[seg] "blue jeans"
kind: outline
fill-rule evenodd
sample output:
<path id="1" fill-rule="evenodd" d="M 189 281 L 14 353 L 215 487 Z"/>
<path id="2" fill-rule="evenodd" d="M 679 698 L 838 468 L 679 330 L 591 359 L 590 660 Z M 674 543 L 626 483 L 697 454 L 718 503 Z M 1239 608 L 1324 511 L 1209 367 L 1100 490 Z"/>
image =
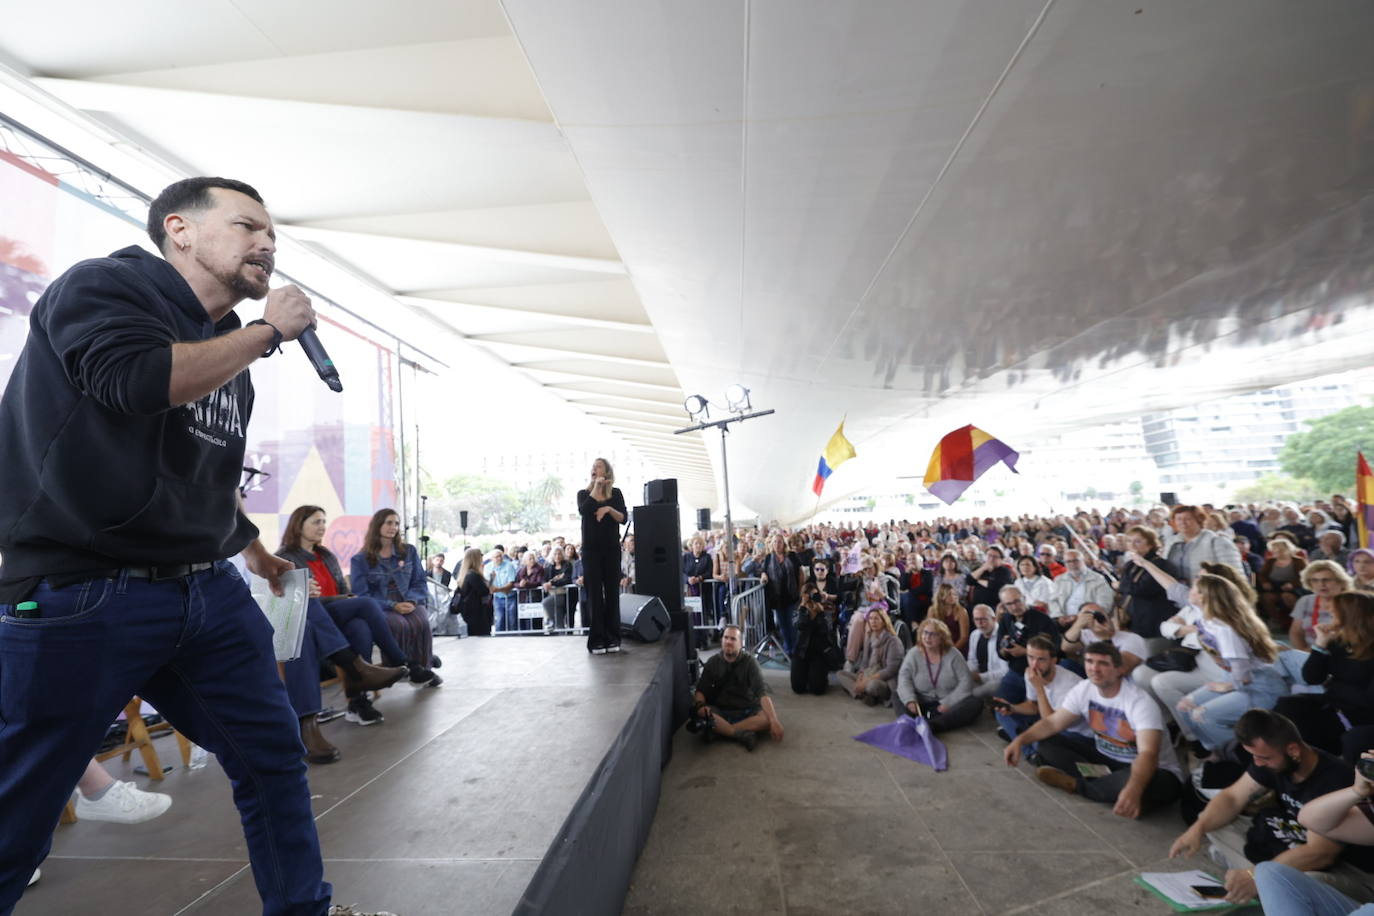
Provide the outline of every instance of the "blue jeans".
<path id="1" fill-rule="evenodd" d="M 1215 693 L 1204 686 L 1194 690 L 1187 697 L 1199 708 L 1178 714 L 1187 718 L 1188 726 L 1207 750 L 1215 750 L 1234 738 L 1234 727 L 1239 718 L 1251 708 L 1272 709 L 1286 692 L 1286 686 L 1281 676 L 1271 668 L 1258 670 L 1253 674 L 1251 683 L 1244 689 L 1237 689 L 1224 693 Z"/>
<path id="2" fill-rule="evenodd" d="M 1263 912 L 1269 916 L 1374 916 L 1374 904 L 1361 905 L 1328 885 L 1290 866 L 1268 861 L 1256 866 L 1254 877 Z"/>
<path id="3" fill-rule="evenodd" d="M 1024 671 L 1019 672 L 1009 668 L 1003 677 L 995 695 L 1013 704 L 1018 704 L 1027 700 L 1025 685 L 1025 675 Z"/>
<path id="4" fill-rule="evenodd" d="M 408 661 L 428 667 L 429 659 L 407 659 L 396 640 L 386 620 L 386 612 L 376 599 L 365 597 L 335 598 L 322 602 L 325 611 L 347 640 L 349 647 L 366 661 L 371 662 L 374 643 L 381 651 L 384 663 L 391 666 L 399 666 Z M 311 600 L 312 605 L 318 602 Z"/>
<path id="5" fill-rule="evenodd" d="M 774 619 L 779 637 L 782 642 L 784 651 L 789 657 L 793 654 L 796 642 L 796 636 L 795 615 L 800 605 L 799 602 L 773 610 Z"/>
<path id="6" fill-rule="evenodd" d="M 514 592 L 507 593 L 496 593 L 492 594 L 495 623 L 495 629 L 499 631 L 518 631 L 518 608 Z"/>
<path id="7" fill-rule="evenodd" d="M 298 723 L 275 665 L 270 626 L 232 565 L 222 561 L 209 571 L 158 583 L 120 575 L 54 590 L 44 581 L 33 594 L 42 618 L 15 620 L 5 604 L 0 622 L 0 811 L 4 811 L 4 829 L 0 831 L 0 916 L 10 913 L 37 865 L 46 857 L 62 809 L 109 726 L 133 694 L 149 700 L 183 735 L 216 754 L 231 783 L 265 916 L 324 916 L 333 890 L 325 883 Z"/>
<path id="8" fill-rule="evenodd" d="M 321 660 L 347 647 L 348 643 L 320 602 L 312 599 L 307 604 L 306 628 L 299 658 L 283 663 L 283 678 L 290 704 L 298 718 L 317 713 L 322 709 L 321 682 Z"/>

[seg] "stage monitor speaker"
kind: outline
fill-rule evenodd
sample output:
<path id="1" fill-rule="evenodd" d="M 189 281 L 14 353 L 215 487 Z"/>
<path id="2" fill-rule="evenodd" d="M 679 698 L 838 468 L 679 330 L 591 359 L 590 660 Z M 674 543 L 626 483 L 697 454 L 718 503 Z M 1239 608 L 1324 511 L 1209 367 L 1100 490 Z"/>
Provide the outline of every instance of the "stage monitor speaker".
<path id="1" fill-rule="evenodd" d="M 697 529 L 701 531 L 709 531 L 711 528 L 711 514 L 708 508 L 697 509 L 697 514 L 696 518 L 697 524 Z"/>
<path id="2" fill-rule="evenodd" d="M 656 642 L 671 628 L 669 616 L 663 604 L 657 596 L 622 593 L 620 597 L 620 619 L 622 635 L 644 642 Z"/>
<path id="3" fill-rule="evenodd" d="M 683 587 L 682 558 L 683 554 L 678 506 L 674 504 L 636 506 L 633 510 L 633 524 L 635 536 L 635 591 L 642 595 L 653 595 L 660 599 L 677 629 L 682 608 L 682 593 Z"/>
<path id="4" fill-rule="evenodd" d="M 668 478 L 648 481 L 644 486 L 644 501 L 646 505 L 664 505 L 669 504 L 676 506 L 678 501 L 677 478 Z"/>
<path id="5" fill-rule="evenodd" d="M 1160 500 L 1165 506 L 1172 507 L 1178 504 L 1178 500 L 1175 492 L 1160 492 Z"/>

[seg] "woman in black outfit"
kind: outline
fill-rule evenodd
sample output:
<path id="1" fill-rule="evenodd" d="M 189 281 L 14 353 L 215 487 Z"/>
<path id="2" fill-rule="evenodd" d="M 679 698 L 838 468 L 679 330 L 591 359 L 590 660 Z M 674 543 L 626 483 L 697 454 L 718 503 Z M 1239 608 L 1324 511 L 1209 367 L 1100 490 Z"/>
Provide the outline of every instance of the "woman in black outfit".
<path id="1" fill-rule="evenodd" d="M 1301 672 L 1303 680 L 1310 685 L 1325 685 L 1325 693 L 1293 695 L 1279 699 L 1276 710 L 1292 719 L 1308 743 L 1329 753 L 1342 755 L 1351 764 L 1368 745 L 1374 731 L 1374 594 L 1351 591 L 1335 596 L 1333 609 L 1334 623 L 1316 625 L 1317 635 Z"/>
<path id="2" fill-rule="evenodd" d="M 493 611 L 490 588 L 483 573 L 483 559 L 481 551 L 474 547 L 466 551 L 457 576 L 458 590 L 454 604 L 468 626 L 469 636 L 491 636 L 493 621 Z"/>
<path id="3" fill-rule="evenodd" d="M 1118 588 L 1122 601 L 1121 608 L 1128 617 L 1131 631 L 1148 640 L 1162 637 L 1158 625 L 1176 615 L 1178 609 L 1168 598 L 1164 587 L 1140 565 L 1128 560 L 1122 570 Z M 1183 574 L 1159 554 L 1160 541 L 1155 531 L 1145 526 L 1133 526 L 1125 533 L 1130 550 L 1176 579 L 1181 579 Z"/>
<path id="4" fill-rule="evenodd" d="M 619 585 L 620 577 L 620 525 L 626 521 L 626 508 L 622 492 L 613 487 L 614 475 L 610 463 L 603 458 L 594 460 L 589 488 L 577 492 L 577 503 L 582 525 L 582 555 L 584 584 L 588 594 L 588 607 L 584 612 L 588 629 L 587 650 L 594 655 L 620 651 Z"/>
<path id="5" fill-rule="evenodd" d="M 829 684 L 830 661 L 839 655 L 834 626 L 834 600 L 823 593 L 816 583 L 806 583 L 801 604 L 796 614 L 796 645 L 791 657 L 790 677 L 792 689 L 799 694 L 824 695 Z"/>

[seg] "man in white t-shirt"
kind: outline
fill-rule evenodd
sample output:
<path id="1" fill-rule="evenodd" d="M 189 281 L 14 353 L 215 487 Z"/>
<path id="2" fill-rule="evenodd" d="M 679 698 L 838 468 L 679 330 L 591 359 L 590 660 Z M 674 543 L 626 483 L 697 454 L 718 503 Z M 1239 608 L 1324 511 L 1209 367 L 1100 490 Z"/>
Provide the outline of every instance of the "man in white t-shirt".
<path id="1" fill-rule="evenodd" d="M 1082 605 L 1079 613 L 1063 637 L 1064 655 L 1075 658 L 1082 656 L 1084 645 L 1097 641 L 1107 641 L 1115 644 L 1122 656 L 1123 674 L 1131 677 L 1149 654 L 1144 639 L 1139 635 L 1117 627 L 1113 613 L 1106 610 L 1099 604 L 1089 602 Z"/>
<path id="2" fill-rule="evenodd" d="M 1043 635 L 1036 635 L 1029 640 L 1026 647 L 1028 664 L 1024 677 L 1027 700 L 1015 704 L 997 696 L 991 701 L 1002 739 L 1009 741 L 1040 719 L 1047 718 L 1060 706 L 1071 690 L 1084 679 L 1058 663 L 1059 651 L 1053 640 Z M 1077 736 L 1090 746 L 1093 735 L 1085 723 L 1080 722 L 1069 727 L 1063 734 Z M 1028 758 L 1035 762 L 1036 745 L 1027 745 Z"/>
<path id="3" fill-rule="evenodd" d="M 1135 819 L 1150 808 L 1176 801 L 1182 789 L 1182 775 L 1171 744 L 1165 738 L 1161 712 L 1154 699 L 1123 675 L 1120 649 L 1108 641 L 1097 641 L 1083 650 L 1087 680 L 1075 686 L 1051 715 L 1032 726 L 1009 743 L 1004 755 L 1008 766 L 1018 765 L 1023 746 L 1039 741 L 1038 754 L 1044 763 L 1035 774 L 1043 783 L 1096 801 L 1113 803 L 1114 814 Z M 1054 737 L 1084 719 L 1094 734 L 1094 745 L 1089 748 Z"/>

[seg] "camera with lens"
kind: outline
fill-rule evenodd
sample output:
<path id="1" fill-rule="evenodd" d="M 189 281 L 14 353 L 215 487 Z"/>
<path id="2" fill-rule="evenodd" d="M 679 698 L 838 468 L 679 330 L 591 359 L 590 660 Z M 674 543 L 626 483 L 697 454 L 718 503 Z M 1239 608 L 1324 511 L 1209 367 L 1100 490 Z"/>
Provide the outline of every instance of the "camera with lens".
<path id="1" fill-rule="evenodd" d="M 1356 763 L 1357 772 L 1366 779 L 1374 781 L 1374 759 L 1365 757 L 1361 757 Z"/>
<path id="2" fill-rule="evenodd" d="M 692 734 L 698 734 L 705 731 L 710 731 L 713 727 L 712 716 L 707 712 L 708 707 L 703 705 L 693 708 L 692 712 L 685 725 L 687 731 Z"/>
<path id="3" fill-rule="evenodd" d="M 1094 621 L 1099 624 L 1103 624 L 1107 623 L 1107 617 L 1101 610 L 1092 611 L 1092 616 Z"/>

